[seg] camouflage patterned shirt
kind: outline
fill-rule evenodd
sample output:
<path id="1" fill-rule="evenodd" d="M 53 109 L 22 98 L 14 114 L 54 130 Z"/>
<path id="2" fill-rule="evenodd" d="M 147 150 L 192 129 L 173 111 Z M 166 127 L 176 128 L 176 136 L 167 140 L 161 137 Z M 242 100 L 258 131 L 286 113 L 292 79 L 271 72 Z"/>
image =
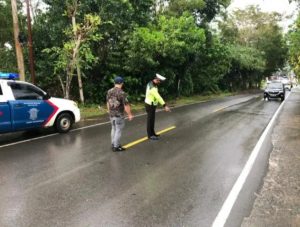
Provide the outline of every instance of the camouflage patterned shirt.
<path id="1" fill-rule="evenodd" d="M 127 95 L 122 89 L 115 87 L 111 89 L 107 92 L 107 94 L 106 99 L 109 106 L 110 111 L 109 112 L 110 117 L 124 117 L 124 105 L 130 104 L 129 103 L 127 97 Z"/>

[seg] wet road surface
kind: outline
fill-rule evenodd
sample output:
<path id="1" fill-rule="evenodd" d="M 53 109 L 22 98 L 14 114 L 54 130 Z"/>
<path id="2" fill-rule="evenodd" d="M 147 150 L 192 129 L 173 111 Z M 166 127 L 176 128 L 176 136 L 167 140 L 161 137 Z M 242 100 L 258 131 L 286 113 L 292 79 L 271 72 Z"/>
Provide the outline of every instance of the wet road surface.
<path id="1" fill-rule="evenodd" d="M 8 143 L 18 141 L 15 135 L 1 135 L 0 158 L 0 226 L 210 226 L 244 166 L 258 139 L 274 113 L 280 105 L 279 101 L 266 102 L 258 95 L 242 95 L 176 108 L 170 113 L 161 112 L 157 113 L 156 127 L 157 131 L 176 125 L 176 129 L 162 135 L 160 141 L 146 141 L 133 147 L 122 153 L 113 153 L 110 149 L 110 124 L 104 124 L 88 128 L 75 130 L 67 134 L 59 135 L 54 134 L 48 137 L 14 145 L 2 146 Z M 145 116 L 141 116 L 127 123 L 122 140 L 124 145 L 145 136 Z"/>

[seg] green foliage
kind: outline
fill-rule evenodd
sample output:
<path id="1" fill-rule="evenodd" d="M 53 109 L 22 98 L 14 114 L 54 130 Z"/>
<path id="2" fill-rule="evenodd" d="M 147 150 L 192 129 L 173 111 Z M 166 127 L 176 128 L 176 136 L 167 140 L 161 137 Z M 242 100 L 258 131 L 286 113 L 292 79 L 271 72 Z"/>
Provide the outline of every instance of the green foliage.
<path id="1" fill-rule="evenodd" d="M 254 70 L 259 72 L 263 72 L 265 68 L 264 55 L 258 50 L 254 48 L 236 45 L 231 45 L 229 51 L 230 49 L 230 55 L 232 63 L 236 65 L 242 70 L 248 71 Z"/>
<path id="2" fill-rule="evenodd" d="M 16 59 L 14 49 L 10 49 L 5 47 L 1 48 L 0 49 L 0 57 L 1 61 L 0 68 L 0 72 L 17 72 L 18 70 L 16 66 Z"/>
<path id="3" fill-rule="evenodd" d="M 299 15 L 296 22 L 295 23 L 293 30 L 291 30 L 288 36 L 289 50 L 289 62 L 296 74 L 299 79 L 300 75 L 300 15 Z"/>
<path id="4" fill-rule="evenodd" d="M 0 48 L 3 48 L 5 43 L 8 42 L 12 43 L 13 41 L 12 18 L 10 1 L 8 0 L 4 0 L 6 1 L 0 1 Z"/>
<path id="5" fill-rule="evenodd" d="M 264 56 L 260 51 L 256 49 L 251 47 L 247 47 L 239 45 L 229 45 L 229 50 L 230 56 L 229 54 L 231 65 L 230 70 L 228 74 L 224 77 L 221 83 L 221 87 L 226 88 L 232 91 L 243 89 L 253 88 L 253 87 L 257 88 L 263 79 L 263 72 L 265 69 L 265 60 Z"/>
<path id="6" fill-rule="evenodd" d="M 232 0 L 204 0 L 205 4 L 205 7 L 197 12 L 201 14 L 200 18 L 202 18 L 202 24 L 210 22 L 224 9 L 225 9 L 230 5 L 231 1 Z"/>
<path id="7" fill-rule="evenodd" d="M 198 50 L 195 60 L 194 64 L 189 68 L 189 71 L 192 76 L 193 84 L 193 92 L 199 94 L 204 92 L 206 93 L 211 91 L 215 93 L 219 91 L 218 82 L 229 72 L 230 66 L 229 52 L 227 46 L 223 44 L 220 41 L 218 37 L 214 36 L 211 40 L 209 46 L 203 46 L 199 52 Z"/>
<path id="8" fill-rule="evenodd" d="M 257 86 L 264 76 L 282 67 L 285 61 L 287 48 L 278 21 L 282 19 L 276 14 L 263 13 L 254 7 L 225 16 L 225 20 L 220 25 L 220 33 L 213 33 L 209 27 L 209 23 L 221 13 L 225 14 L 224 9 L 230 4 L 231 0 L 169 0 L 169 6 L 161 7 L 159 11 L 156 4 L 166 1 L 146 0 L 78 0 L 43 0 L 49 6 L 47 11 L 41 11 L 37 13 L 33 26 L 37 79 L 39 85 L 54 95 L 62 95 L 66 84 L 76 73 L 76 64 L 82 69 L 85 98 L 87 103 L 100 103 L 105 101 L 106 92 L 113 84 L 113 79 L 117 74 L 125 77 L 125 90 L 129 93 L 131 101 L 143 101 L 146 83 L 154 77 L 155 73 L 159 73 L 167 77 L 167 81 L 159 88 L 163 96 L 172 96 L 217 93 L 221 90 L 233 91 Z M 290 36 L 289 41 L 291 46 L 290 55 L 295 69 L 299 61 L 299 36 L 297 28 Z M 0 44 L 8 41 L 12 43 L 11 29 L 8 21 L 0 20 L 0 24 L 8 28 L 6 32 L 0 34 Z M 4 53 L 0 47 L 0 59 L 10 59 L 14 54 L 14 49 Z M 9 17 L 9 10 L 0 4 L 0 19 Z M 72 94 L 71 98 L 77 99 L 77 83 L 73 83 L 70 90 Z M 13 68 L 14 64 L 6 65 L 11 60 L 6 60 L 0 67 Z M 72 20 L 75 16 L 76 21 L 75 26 Z"/>
<path id="9" fill-rule="evenodd" d="M 11 9 L 11 1 L 9 0 L 0 0 L 0 60 L 1 58 L 0 65 L 0 73 L 1 71 L 10 72 L 17 72 L 17 70 L 15 52 L 14 44 L 13 25 Z M 24 17 L 20 15 L 20 22 L 24 22 Z M 17 1 L 20 10 L 20 5 L 21 5 L 20 1 Z M 22 32 L 22 27 L 21 30 Z"/>
<path id="10" fill-rule="evenodd" d="M 124 69 L 137 75 L 143 75 L 142 81 L 145 83 L 147 80 L 151 79 L 156 71 L 163 72 L 168 78 L 168 82 L 169 90 L 168 94 L 172 94 L 171 91 L 178 95 L 185 86 L 184 79 L 188 69 L 194 62 L 198 51 L 200 51 L 205 41 L 205 37 L 204 30 L 196 26 L 193 16 L 185 14 L 180 17 L 173 17 L 159 16 L 156 22 L 146 27 L 141 27 L 136 29 L 131 38 L 126 52 L 128 56 L 126 65 Z"/>
<path id="11" fill-rule="evenodd" d="M 192 13 L 200 10 L 204 8 L 205 6 L 205 1 L 203 0 L 192 0 L 188 1 L 184 0 L 170 0 L 169 3 L 169 8 L 168 10 L 174 15 L 181 15 L 186 11 L 188 11 Z"/>
<path id="12" fill-rule="evenodd" d="M 0 57 L 1 61 L 0 68 L 0 72 L 17 72 L 16 61 L 15 53 L 14 48 L 11 48 L 11 49 L 4 45 L 7 43 L 12 47 L 13 47 L 14 44 L 13 39 L 13 30 L 11 8 L 10 1 L 8 0 L 4 0 L 6 1 L 0 1 Z"/>
<path id="13" fill-rule="evenodd" d="M 278 24 L 281 19 L 280 15 L 276 13 L 267 13 L 261 12 L 259 8 L 254 6 L 250 6 L 244 10 L 237 10 L 232 14 L 225 17 L 219 24 L 221 31 L 221 38 L 226 44 L 227 42 L 230 51 L 231 65 L 230 73 L 225 77 L 221 84 L 222 87 L 228 87 L 232 90 L 242 89 L 254 87 L 259 87 L 259 85 L 265 76 L 270 76 L 271 74 L 284 66 L 287 56 L 287 48 L 282 30 Z"/>
<path id="14" fill-rule="evenodd" d="M 86 14 L 82 23 L 78 24 L 74 24 L 71 28 L 66 29 L 64 33 L 65 33 L 69 40 L 63 43 L 63 47 L 55 47 L 44 49 L 44 52 L 50 54 L 52 58 L 57 59 L 54 63 L 54 75 L 57 75 L 59 77 L 64 95 L 68 99 L 70 94 L 71 83 L 76 64 L 83 65 L 84 68 L 88 68 L 91 64 L 95 63 L 97 59 L 92 53 L 88 43 L 92 41 L 99 41 L 102 37 L 98 34 L 94 34 L 94 33 L 101 22 L 100 17 L 95 15 Z M 66 77 L 63 77 L 60 75 L 65 73 Z"/>
<path id="15" fill-rule="evenodd" d="M 201 23 L 203 25 L 210 22 L 219 14 L 222 9 L 224 9 L 229 6 L 231 0 L 177 0 L 169 0 L 169 6 L 167 10 L 167 12 L 174 16 L 180 16 L 185 12 L 187 11 L 193 14 Z"/>

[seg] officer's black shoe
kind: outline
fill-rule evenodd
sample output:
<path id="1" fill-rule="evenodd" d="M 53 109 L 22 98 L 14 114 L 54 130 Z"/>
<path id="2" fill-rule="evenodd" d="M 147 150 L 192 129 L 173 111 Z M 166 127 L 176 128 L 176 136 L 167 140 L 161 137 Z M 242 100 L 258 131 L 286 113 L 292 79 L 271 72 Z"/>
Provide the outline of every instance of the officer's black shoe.
<path id="1" fill-rule="evenodd" d="M 155 135 L 154 136 L 159 137 L 161 136 L 157 134 L 153 134 Z"/>
<path id="2" fill-rule="evenodd" d="M 155 136 L 150 136 L 149 139 L 152 140 L 159 140 L 159 137 Z"/>
<path id="3" fill-rule="evenodd" d="M 121 152 L 126 150 L 127 149 L 121 146 L 118 147 L 114 147 L 113 150 L 113 152 Z"/>

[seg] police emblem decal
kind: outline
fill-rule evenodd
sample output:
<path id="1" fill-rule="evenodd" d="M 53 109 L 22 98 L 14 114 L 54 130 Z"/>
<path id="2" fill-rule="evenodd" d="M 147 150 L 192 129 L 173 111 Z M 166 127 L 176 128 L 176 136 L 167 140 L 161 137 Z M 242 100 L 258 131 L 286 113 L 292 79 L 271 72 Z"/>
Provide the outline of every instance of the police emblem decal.
<path id="1" fill-rule="evenodd" d="M 30 121 L 31 119 L 33 121 L 37 119 L 38 118 L 38 114 L 39 110 L 35 108 L 33 108 L 28 111 L 28 112 L 30 115 L 29 119 L 30 117 Z"/>

